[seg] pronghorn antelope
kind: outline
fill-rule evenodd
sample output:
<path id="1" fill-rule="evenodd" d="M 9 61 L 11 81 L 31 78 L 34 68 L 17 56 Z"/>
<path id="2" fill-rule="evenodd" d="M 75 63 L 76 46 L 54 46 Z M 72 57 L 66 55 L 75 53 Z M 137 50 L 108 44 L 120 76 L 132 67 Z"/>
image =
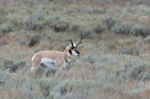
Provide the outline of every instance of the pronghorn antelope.
<path id="1" fill-rule="evenodd" d="M 52 69 L 59 71 L 59 70 L 62 71 L 66 68 L 67 65 L 70 61 L 73 56 L 79 56 L 80 54 L 80 53 L 77 49 L 82 40 L 82 36 L 80 40 L 78 43 L 75 43 L 71 40 L 69 40 L 69 43 L 65 50 L 63 52 L 59 51 L 41 51 L 34 54 L 31 60 L 32 64 L 32 66 L 30 70 L 31 74 L 32 72 L 36 72 L 36 69 L 41 66 L 47 67 L 49 70 L 49 68 Z"/>

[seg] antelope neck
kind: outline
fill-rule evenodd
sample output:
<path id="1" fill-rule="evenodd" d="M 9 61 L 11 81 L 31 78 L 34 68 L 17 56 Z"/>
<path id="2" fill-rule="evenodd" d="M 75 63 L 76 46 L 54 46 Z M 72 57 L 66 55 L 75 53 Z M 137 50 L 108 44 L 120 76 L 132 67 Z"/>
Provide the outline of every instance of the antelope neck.
<path id="1" fill-rule="evenodd" d="M 71 59 L 72 57 L 69 52 L 69 49 L 66 48 L 64 51 L 65 60 L 67 61 Z"/>

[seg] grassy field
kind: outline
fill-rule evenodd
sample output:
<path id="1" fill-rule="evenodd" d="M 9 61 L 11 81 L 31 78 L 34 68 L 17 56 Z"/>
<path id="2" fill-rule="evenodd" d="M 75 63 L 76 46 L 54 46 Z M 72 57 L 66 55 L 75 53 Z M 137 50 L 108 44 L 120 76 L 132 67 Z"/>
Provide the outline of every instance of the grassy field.
<path id="1" fill-rule="evenodd" d="M 66 0 L 57 2 L 56 0 L 45 0 L 41 2 L 37 0 L 34 2 L 31 0 L 13 0 L 9 2 L 6 0 L 0 0 L 0 99 L 149 99 L 150 95 L 150 22 L 150 7 L 147 5 L 129 5 L 131 4 L 122 5 L 107 3 L 99 3 L 85 2 L 78 2 L 81 0 L 73 0 L 70 2 L 72 0 Z M 66 45 L 68 39 L 79 40 L 82 32 L 86 35 L 81 45 L 80 51 L 81 55 L 73 59 L 73 62 L 68 66 L 66 71 L 61 73 L 56 78 L 50 70 L 48 76 L 44 76 L 44 68 L 39 68 L 37 77 L 30 77 L 27 73 L 31 66 L 31 58 L 34 53 L 41 50 L 58 50 L 63 51 Z"/>

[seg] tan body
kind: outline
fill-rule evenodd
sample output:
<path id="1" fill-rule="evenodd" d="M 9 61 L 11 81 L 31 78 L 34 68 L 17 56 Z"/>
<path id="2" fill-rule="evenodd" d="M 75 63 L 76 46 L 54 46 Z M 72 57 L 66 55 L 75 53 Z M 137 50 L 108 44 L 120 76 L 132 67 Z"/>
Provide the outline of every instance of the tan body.
<path id="1" fill-rule="evenodd" d="M 32 64 L 32 66 L 30 70 L 30 72 L 34 72 L 38 67 L 42 66 L 50 68 L 57 70 L 59 70 L 63 71 L 66 67 L 66 66 L 73 56 L 79 56 L 80 53 L 79 52 L 77 49 L 78 45 L 80 44 L 82 39 L 81 38 L 80 42 L 79 42 L 76 44 L 72 42 L 72 39 L 69 44 L 63 52 L 59 51 L 41 51 L 34 54 L 31 60 Z"/>
<path id="2" fill-rule="evenodd" d="M 51 59 L 56 61 L 56 66 L 61 67 L 62 65 L 62 63 L 63 65 L 66 59 L 67 61 L 67 56 L 64 52 L 56 51 L 41 51 L 37 53 L 33 56 L 32 61 L 32 66 L 39 66 L 41 64 L 41 60 L 44 58 L 46 58 Z"/>
<path id="3" fill-rule="evenodd" d="M 65 69 L 66 66 L 71 57 L 70 57 L 68 53 L 68 49 L 66 48 L 64 52 L 58 51 L 41 51 L 37 53 L 34 54 L 31 60 L 32 63 L 31 72 L 35 70 L 34 69 L 38 68 L 43 63 L 42 59 L 48 59 L 53 61 L 54 63 L 54 68 L 58 70 L 62 70 Z"/>

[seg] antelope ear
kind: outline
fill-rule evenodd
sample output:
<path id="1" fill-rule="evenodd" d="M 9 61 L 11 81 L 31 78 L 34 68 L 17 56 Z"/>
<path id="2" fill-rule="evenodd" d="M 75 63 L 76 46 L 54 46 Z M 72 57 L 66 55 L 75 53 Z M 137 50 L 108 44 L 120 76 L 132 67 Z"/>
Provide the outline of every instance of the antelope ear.
<path id="1" fill-rule="evenodd" d="M 68 46 L 71 47 L 73 46 L 73 41 L 72 40 L 68 40 Z"/>
<path id="2" fill-rule="evenodd" d="M 72 47 L 72 46 L 71 42 L 68 42 L 68 46 L 71 47 Z"/>

